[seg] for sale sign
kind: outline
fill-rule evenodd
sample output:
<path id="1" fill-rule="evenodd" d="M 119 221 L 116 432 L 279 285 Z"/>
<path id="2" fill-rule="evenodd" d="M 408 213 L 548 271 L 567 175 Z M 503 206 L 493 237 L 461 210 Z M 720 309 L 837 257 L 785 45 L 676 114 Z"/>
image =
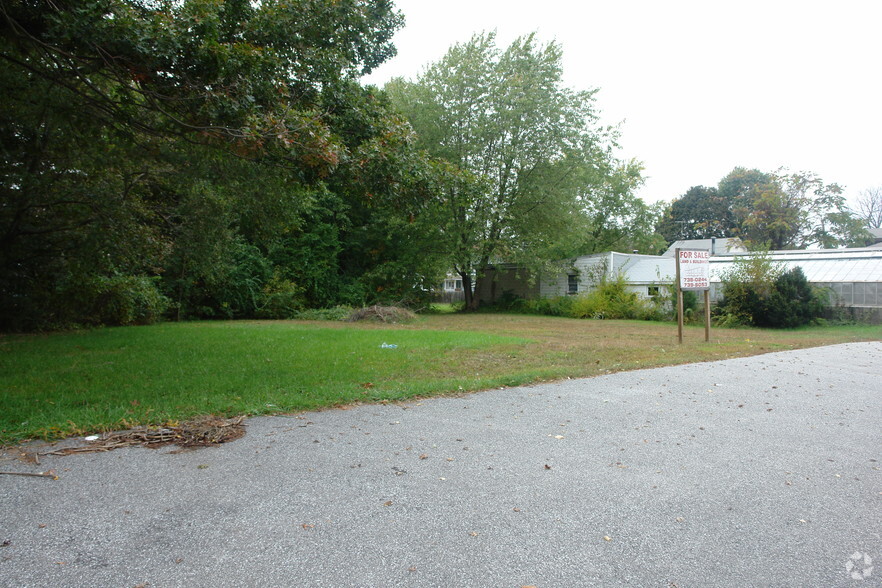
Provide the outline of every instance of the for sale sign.
<path id="1" fill-rule="evenodd" d="M 709 251 L 705 250 L 678 250 L 678 258 L 680 282 L 680 288 L 683 290 L 706 290 L 710 288 L 709 275 Z"/>

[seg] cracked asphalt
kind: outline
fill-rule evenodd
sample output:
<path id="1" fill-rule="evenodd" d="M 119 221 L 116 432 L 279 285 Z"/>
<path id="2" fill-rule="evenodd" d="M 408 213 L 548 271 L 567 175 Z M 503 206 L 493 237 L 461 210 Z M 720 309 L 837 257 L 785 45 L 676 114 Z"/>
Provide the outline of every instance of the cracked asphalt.
<path id="1" fill-rule="evenodd" d="M 0 585 L 13 587 L 411 586 L 415 587 L 734 586 L 881 586 L 882 577 L 882 342 L 843 345 L 640 371 L 397 404 L 363 406 L 294 415 L 248 419 L 245 437 L 221 446 L 175 453 L 169 449 L 126 448 L 108 452 L 43 458 L 40 465 L 24 463 L 9 452 L 0 459 L 0 470 L 26 472 L 56 470 L 60 479 L 0 475 Z"/>

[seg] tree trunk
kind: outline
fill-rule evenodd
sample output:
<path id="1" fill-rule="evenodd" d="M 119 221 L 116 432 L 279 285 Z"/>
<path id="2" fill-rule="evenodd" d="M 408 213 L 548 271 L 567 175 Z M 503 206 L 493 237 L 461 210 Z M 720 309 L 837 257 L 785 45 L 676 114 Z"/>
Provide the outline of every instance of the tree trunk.
<path id="1" fill-rule="evenodd" d="M 475 295 L 471 274 L 467 272 L 458 272 L 462 280 L 465 305 L 464 310 L 468 312 L 477 310 L 480 302 L 479 297 Z"/>

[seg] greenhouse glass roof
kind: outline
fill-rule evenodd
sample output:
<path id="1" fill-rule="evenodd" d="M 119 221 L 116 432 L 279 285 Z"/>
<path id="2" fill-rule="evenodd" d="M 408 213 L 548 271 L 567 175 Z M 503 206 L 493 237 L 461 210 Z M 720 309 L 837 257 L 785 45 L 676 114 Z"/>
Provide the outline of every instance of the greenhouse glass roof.
<path id="1" fill-rule="evenodd" d="M 808 281 L 814 283 L 859 282 L 882 282 L 882 249 L 874 248 L 855 249 L 776 251 L 770 252 L 771 259 L 782 264 L 787 271 L 797 266 L 801 268 Z M 711 282 L 719 282 L 722 275 L 733 267 L 735 259 L 749 254 L 728 255 L 714 256 L 710 258 Z"/>

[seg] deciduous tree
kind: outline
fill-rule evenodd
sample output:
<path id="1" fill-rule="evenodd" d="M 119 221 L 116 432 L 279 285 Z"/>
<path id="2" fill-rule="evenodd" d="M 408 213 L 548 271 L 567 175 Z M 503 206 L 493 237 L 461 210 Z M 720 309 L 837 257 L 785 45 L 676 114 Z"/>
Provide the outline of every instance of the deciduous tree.
<path id="1" fill-rule="evenodd" d="M 137 277 L 119 284 L 158 285 L 182 316 L 242 316 L 256 309 L 249 295 L 272 275 L 266 263 L 282 238 L 302 228 L 304 215 L 330 188 L 352 197 L 357 192 L 354 159 L 367 168 L 391 151 L 364 149 L 388 129 L 368 123 L 357 129 L 354 120 L 392 119 L 388 108 L 373 98 L 377 91 L 360 87 L 356 79 L 394 53 L 390 38 L 402 20 L 388 0 L 123 0 L 39 1 L 11 0 L 0 3 L 0 85 L 5 105 L 0 111 L 0 178 L 0 328 L 42 328 L 67 322 L 90 322 L 87 296 L 108 279 Z M 72 292 L 83 299 L 77 310 Z"/>
<path id="2" fill-rule="evenodd" d="M 869 188 L 862 191 L 857 198 L 857 205 L 856 214 L 864 220 L 866 227 L 871 228 L 878 228 L 882 227 L 882 186 Z"/>
<path id="3" fill-rule="evenodd" d="M 733 219 L 731 201 L 720 194 L 715 187 L 694 186 L 679 198 L 674 200 L 659 227 L 659 231 L 670 242 L 679 239 L 701 239 L 731 236 L 736 227 Z"/>
<path id="4" fill-rule="evenodd" d="M 679 238 L 695 239 L 714 237 L 741 237 L 750 248 L 800 249 L 812 246 L 824 248 L 865 245 L 869 236 L 861 225 L 861 220 L 847 208 L 841 187 L 834 183 L 828 184 L 812 172 L 792 173 L 782 169 L 772 173 L 738 167 L 721 180 L 717 188 L 693 187 L 682 197 L 673 201 L 657 229 L 671 242 Z"/>
<path id="5" fill-rule="evenodd" d="M 821 178 L 811 173 L 790 173 L 780 170 L 772 176 L 772 182 L 760 188 L 742 224 L 742 235 L 749 242 L 755 244 L 766 244 L 772 249 L 803 249 L 813 245 L 825 248 L 862 244 L 867 236 L 857 219 L 847 211 L 841 187 L 834 183 L 826 185 Z"/>
<path id="6" fill-rule="evenodd" d="M 452 47 L 440 61 L 432 65 L 414 82 L 395 80 L 385 86 L 397 106 L 406 114 L 416 132 L 420 143 L 432 156 L 447 162 L 442 190 L 440 226 L 449 261 L 463 280 L 468 308 L 477 308 L 478 301 L 472 298 L 472 276 L 481 281 L 490 263 L 503 260 L 528 264 L 550 259 L 555 248 L 583 226 L 584 212 L 581 199 L 589 200 L 602 191 L 614 192 L 615 174 L 630 175 L 613 156 L 615 132 L 598 124 L 594 91 L 573 91 L 563 85 L 561 74 L 561 48 L 557 43 L 540 44 L 533 34 L 516 39 L 506 50 L 498 50 L 493 33 L 483 33 Z"/>

